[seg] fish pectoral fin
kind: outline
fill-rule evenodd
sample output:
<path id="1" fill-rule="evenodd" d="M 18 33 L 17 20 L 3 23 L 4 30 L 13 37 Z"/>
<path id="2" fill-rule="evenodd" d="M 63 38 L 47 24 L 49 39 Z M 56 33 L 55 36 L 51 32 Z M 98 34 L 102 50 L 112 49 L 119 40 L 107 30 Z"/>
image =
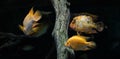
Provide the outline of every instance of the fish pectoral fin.
<path id="1" fill-rule="evenodd" d="M 90 48 L 84 48 L 83 51 L 91 50 L 90 49 Z"/>
<path id="2" fill-rule="evenodd" d="M 20 30 L 24 31 L 24 27 L 21 25 L 19 25 Z"/>
<path id="3" fill-rule="evenodd" d="M 33 32 L 37 33 L 39 29 L 40 31 L 40 29 L 41 28 L 37 27 L 32 29 L 33 31 Z"/>
<path id="4" fill-rule="evenodd" d="M 42 17 L 42 16 L 39 10 L 37 10 L 34 14 L 34 21 L 39 21 Z"/>

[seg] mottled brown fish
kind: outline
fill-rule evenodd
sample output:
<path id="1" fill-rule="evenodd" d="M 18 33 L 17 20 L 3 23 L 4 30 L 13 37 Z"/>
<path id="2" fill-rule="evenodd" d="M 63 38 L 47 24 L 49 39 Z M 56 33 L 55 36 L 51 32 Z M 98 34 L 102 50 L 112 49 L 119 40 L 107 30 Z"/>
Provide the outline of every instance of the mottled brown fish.
<path id="1" fill-rule="evenodd" d="M 73 18 L 72 22 L 70 24 L 70 28 L 71 28 L 76 31 L 80 33 L 82 32 L 87 34 L 91 34 L 95 33 L 100 32 L 103 30 L 103 23 L 101 22 L 94 23 L 96 22 L 94 22 L 96 17 L 94 16 L 93 18 L 93 14 L 91 17 L 91 15 L 81 14 L 83 15 L 79 15 Z"/>
<path id="2" fill-rule="evenodd" d="M 38 12 L 38 10 L 34 12 L 33 8 L 31 8 L 31 9 L 27 15 L 24 19 L 23 23 L 23 27 L 22 25 L 19 25 L 20 28 L 24 33 L 25 34 L 29 36 L 33 36 L 37 37 L 43 34 L 47 31 L 48 25 L 47 23 L 38 23 L 38 21 L 42 18 L 42 14 L 41 14 L 39 10 Z"/>
<path id="3" fill-rule="evenodd" d="M 88 42 L 87 39 L 87 37 L 83 36 L 75 35 L 71 37 L 65 42 L 65 46 L 71 48 L 76 51 L 85 51 L 90 50 L 96 47 L 96 46 L 95 42 L 91 41 Z"/>

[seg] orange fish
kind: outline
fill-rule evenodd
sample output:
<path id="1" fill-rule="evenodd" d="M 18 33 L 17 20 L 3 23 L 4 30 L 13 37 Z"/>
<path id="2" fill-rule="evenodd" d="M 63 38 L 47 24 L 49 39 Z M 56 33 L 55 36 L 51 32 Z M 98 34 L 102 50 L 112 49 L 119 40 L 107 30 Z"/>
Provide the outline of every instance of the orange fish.
<path id="1" fill-rule="evenodd" d="M 71 23 L 70 24 L 70 28 L 71 28 L 76 31 L 80 33 L 82 33 L 82 32 L 87 34 L 91 34 L 96 33 L 99 31 L 99 32 L 103 30 L 103 24 L 104 23 L 100 22 L 95 23 L 94 21 L 95 15 L 94 18 L 90 15 L 86 15 L 84 14 L 82 15 L 81 15 L 74 17 Z"/>
<path id="2" fill-rule="evenodd" d="M 24 34 L 31 36 L 33 36 L 37 37 L 43 34 L 47 31 L 48 25 L 47 23 L 38 23 L 38 21 L 42 18 L 42 14 L 41 14 L 39 10 L 38 12 L 38 10 L 34 12 L 32 7 L 31 9 L 27 15 L 24 19 L 23 23 L 23 27 L 22 25 L 19 25 L 20 29 L 24 32 Z"/>
<path id="3" fill-rule="evenodd" d="M 71 37 L 66 41 L 65 46 L 71 48 L 76 51 L 86 51 L 96 47 L 96 46 L 95 42 L 91 41 L 87 42 L 87 37 L 83 36 L 75 35 Z"/>

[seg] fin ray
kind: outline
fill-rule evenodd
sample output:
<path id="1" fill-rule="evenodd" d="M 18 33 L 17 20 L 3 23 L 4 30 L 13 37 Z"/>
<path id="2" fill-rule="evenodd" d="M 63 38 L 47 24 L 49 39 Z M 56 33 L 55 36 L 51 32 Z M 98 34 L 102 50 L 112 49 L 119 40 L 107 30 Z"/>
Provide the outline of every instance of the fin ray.
<path id="1" fill-rule="evenodd" d="M 37 10 L 34 14 L 34 20 L 37 21 L 41 19 L 42 15 L 41 16 L 40 11 Z"/>

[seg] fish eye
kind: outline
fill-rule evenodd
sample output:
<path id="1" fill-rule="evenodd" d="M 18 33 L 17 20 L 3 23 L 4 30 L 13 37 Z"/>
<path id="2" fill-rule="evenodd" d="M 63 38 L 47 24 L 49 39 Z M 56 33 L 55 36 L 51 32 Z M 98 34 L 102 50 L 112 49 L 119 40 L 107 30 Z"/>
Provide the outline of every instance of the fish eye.
<path id="1" fill-rule="evenodd" d="M 70 43 L 68 42 L 64 45 L 69 47 L 70 45 Z"/>
<path id="2" fill-rule="evenodd" d="M 89 19 L 87 22 L 88 23 L 90 23 Z"/>
<path id="3" fill-rule="evenodd" d="M 89 19 L 88 18 L 87 23 L 91 23 L 93 22 Z"/>

